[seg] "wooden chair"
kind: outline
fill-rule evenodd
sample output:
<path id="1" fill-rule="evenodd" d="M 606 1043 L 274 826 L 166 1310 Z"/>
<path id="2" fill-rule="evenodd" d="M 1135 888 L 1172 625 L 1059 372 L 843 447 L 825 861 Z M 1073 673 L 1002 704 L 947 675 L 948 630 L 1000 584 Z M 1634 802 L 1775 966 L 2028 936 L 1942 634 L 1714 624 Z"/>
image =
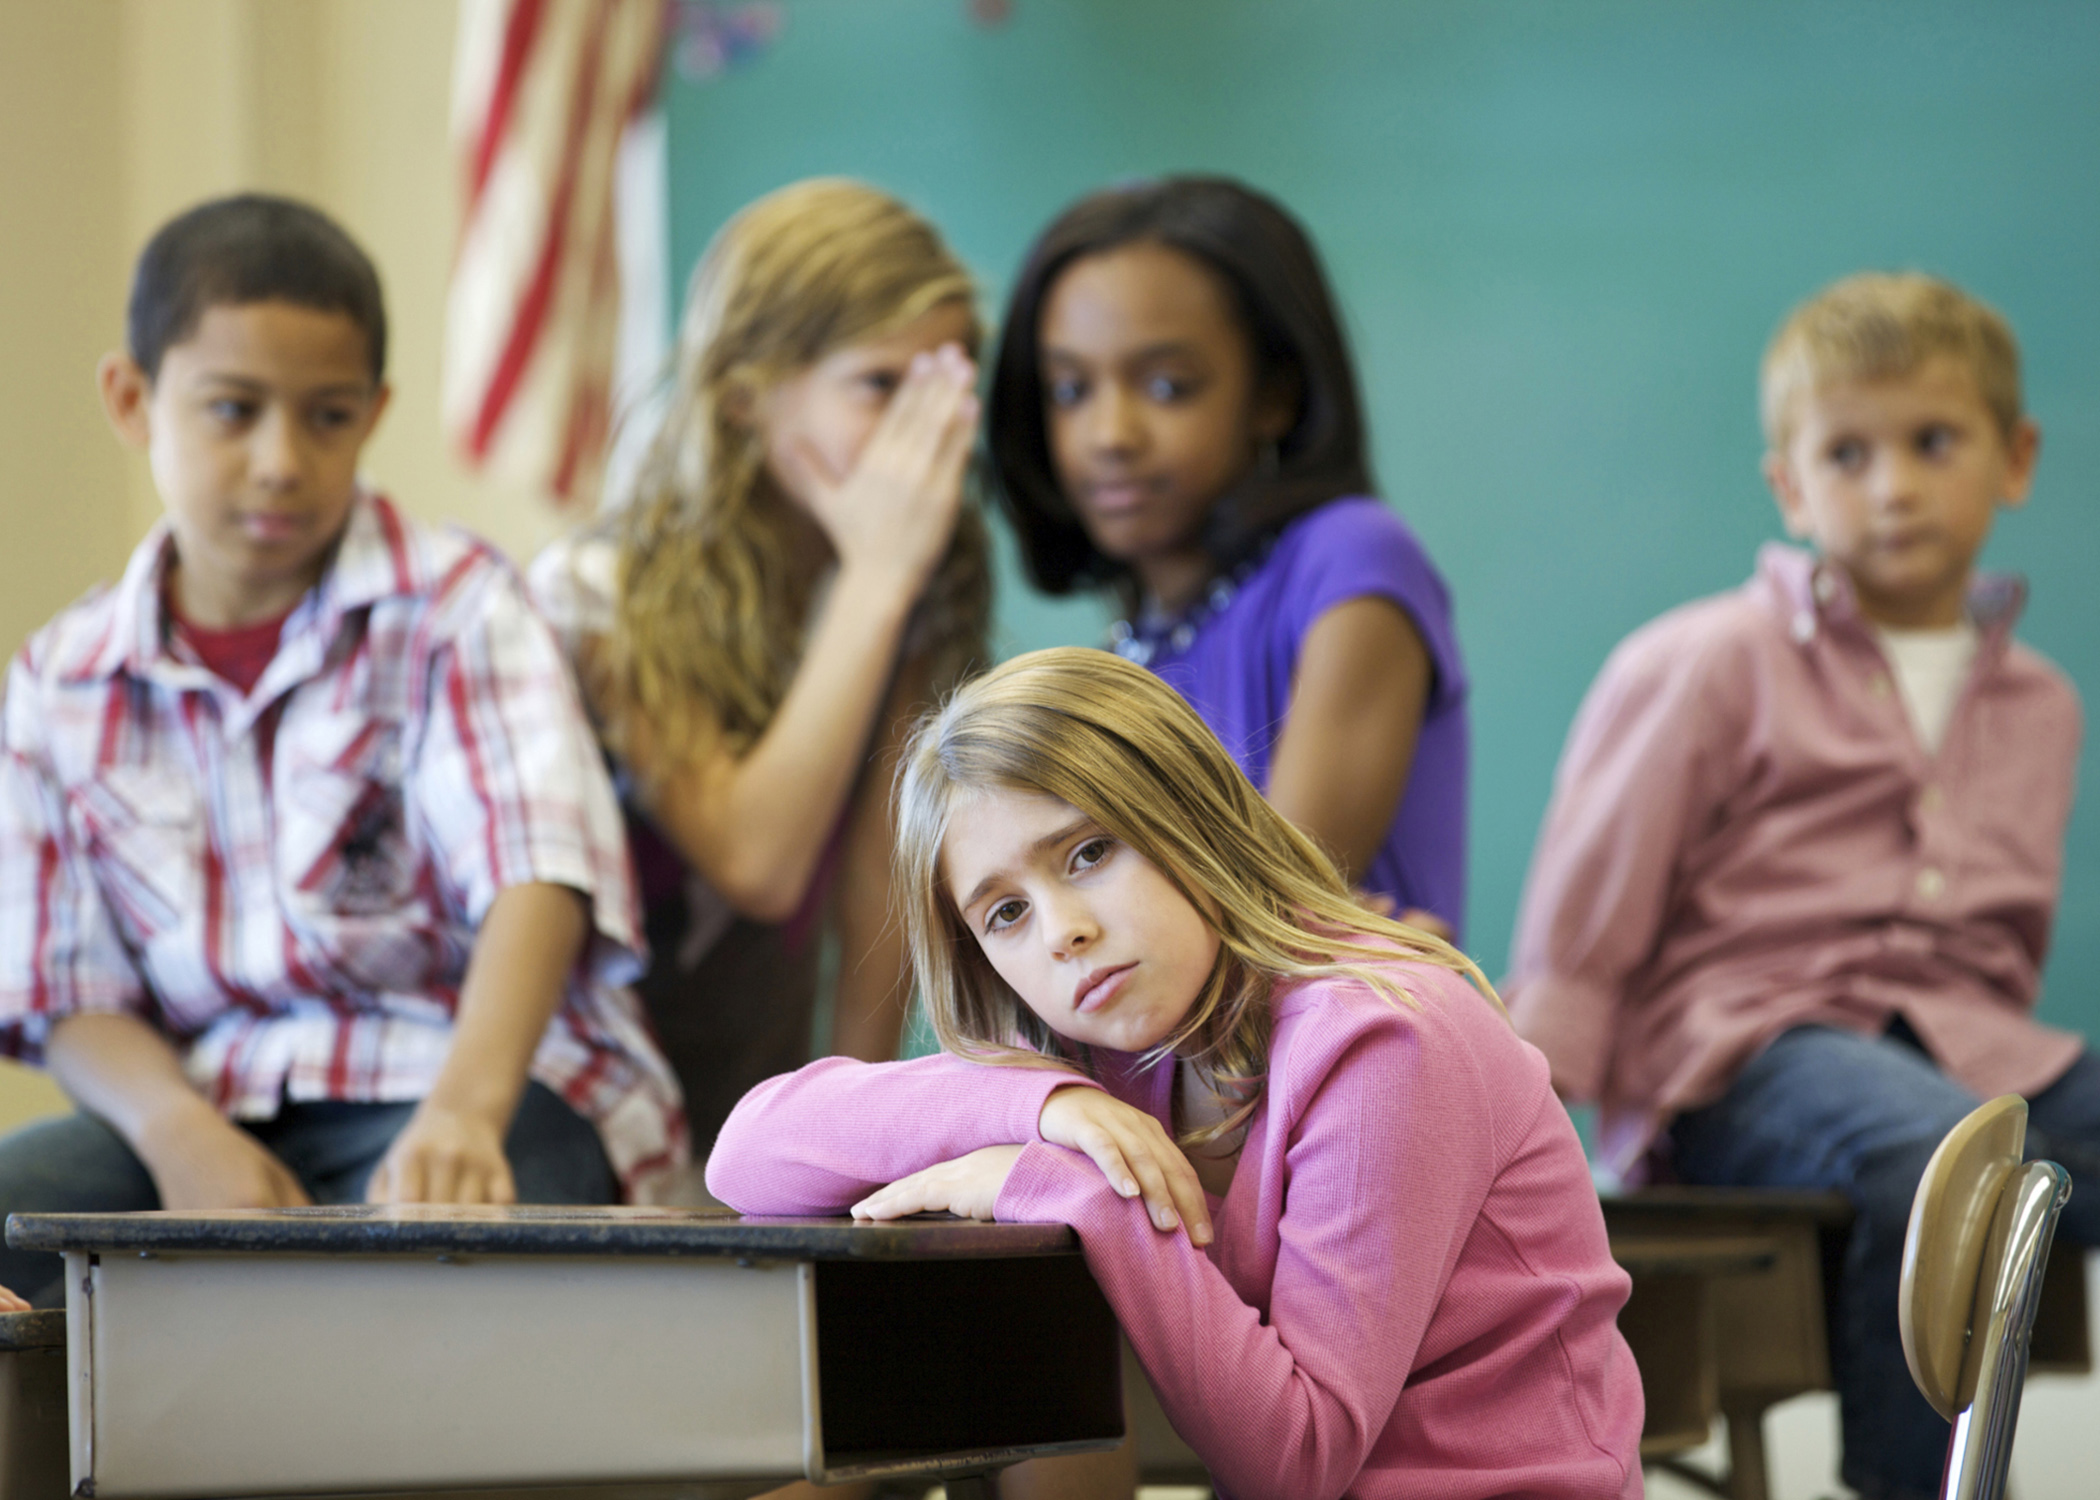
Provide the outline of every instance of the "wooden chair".
<path id="1" fill-rule="evenodd" d="M 1906 1361 L 1918 1387 L 1935 1409 L 1953 1423 L 1941 1493 L 1944 1500 L 2001 1500 L 2005 1492 L 2014 1430 L 2028 1366 L 2029 1343 L 2057 1217 L 2071 1190 L 2067 1172 L 2052 1162 L 2022 1163 L 2028 1106 L 2016 1095 L 1986 1102 L 1949 1132 L 1928 1163 L 1912 1209 L 1905 1243 L 1898 1319 Z"/>

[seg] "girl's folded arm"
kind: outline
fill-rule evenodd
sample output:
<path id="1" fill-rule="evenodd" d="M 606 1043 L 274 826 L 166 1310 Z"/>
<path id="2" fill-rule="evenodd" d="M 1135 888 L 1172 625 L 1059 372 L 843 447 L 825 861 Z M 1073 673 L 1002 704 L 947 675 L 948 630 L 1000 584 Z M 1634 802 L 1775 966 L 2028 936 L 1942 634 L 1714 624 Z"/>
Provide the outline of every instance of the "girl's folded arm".
<path id="1" fill-rule="evenodd" d="M 705 1173 L 710 1194 L 745 1214 L 777 1215 L 840 1214 L 871 1191 L 912 1173 L 987 1146 L 1036 1142 L 1042 1104 L 1058 1087 L 1095 1085 L 1077 1073 L 1057 1067 L 993 1066 L 938 1054 L 905 1062 L 865 1063 L 831 1056 L 756 1086 L 739 1103 L 720 1133 Z"/>
<path id="2" fill-rule="evenodd" d="M 1087 1259 L 1178 1431 L 1231 1494 L 1334 1498 L 1349 1489 L 1385 1428 L 1483 1198 L 1493 1170 L 1478 1089 L 1422 1066 L 1410 1039 L 1397 1028 L 1361 1037 L 1343 1053 L 1302 1106 L 1287 1157 L 1290 1187 L 1267 1312 L 1249 1305 L 1184 1233 L 1160 1233 L 1147 1221 L 1142 1202 L 1119 1199 L 1085 1157 L 1042 1143 L 1025 1150 L 997 1204 L 1000 1219 L 1071 1223 L 1080 1233 Z"/>

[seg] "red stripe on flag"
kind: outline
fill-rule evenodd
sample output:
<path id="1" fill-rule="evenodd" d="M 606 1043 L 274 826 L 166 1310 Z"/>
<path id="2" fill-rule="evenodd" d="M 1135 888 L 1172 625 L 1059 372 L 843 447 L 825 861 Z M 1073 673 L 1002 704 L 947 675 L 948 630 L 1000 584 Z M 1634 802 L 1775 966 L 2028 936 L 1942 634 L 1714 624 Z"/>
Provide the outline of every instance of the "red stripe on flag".
<path id="1" fill-rule="evenodd" d="M 660 5 L 658 24 L 626 108 L 625 118 L 630 122 L 640 119 L 648 110 L 656 97 L 663 69 L 663 60 L 673 17 L 668 7 Z"/>
<path id="2" fill-rule="evenodd" d="M 566 250 L 570 208 L 593 107 L 611 0 L 598 0 L 571 100 L 571 105 L 560 168 L 537 264 L 520 300 L 510 333 L 496 366 L 468 440 L 468 453 L 477 460 L 485 457 L 495 432 L 513 397 L 547 318 L 558 273 Z"/>
<path id="3" fill-rule="evenodd" d="M 515 106 L 518 90 L 545 11 L 545 0 L 515 0 L 506 21 L 499 66 L 473 159 L 466 219 L 471 222 L 476 213 Z"/>

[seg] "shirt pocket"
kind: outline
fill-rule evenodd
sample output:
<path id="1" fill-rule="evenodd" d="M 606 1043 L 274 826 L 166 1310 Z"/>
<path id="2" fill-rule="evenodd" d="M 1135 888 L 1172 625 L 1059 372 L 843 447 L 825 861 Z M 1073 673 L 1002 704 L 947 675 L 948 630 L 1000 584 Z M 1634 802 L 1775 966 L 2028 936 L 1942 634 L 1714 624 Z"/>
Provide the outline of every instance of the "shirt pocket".
<path id="1" fill-rule="evenodd" d="M 202 791 L 195 782 L 165 769 L 117 765 L 104 768 L 68 794 L 99 887 L 124 936 L 137 950 L 148 953 L 185 930 L 202 931 L 205 831 Z"/>
<path id="2" fill-rule="evenodd" d="M 420 863 L 410 829 L 402 774 L 401 729 L 399 723 L 360 715 L 346 715 L 303 726 L 297 748 L 285 760 L 277 793 L 280 871 L 295 900 L 312 915 L 369 916 L 398 910 L 415 898 Z"/>

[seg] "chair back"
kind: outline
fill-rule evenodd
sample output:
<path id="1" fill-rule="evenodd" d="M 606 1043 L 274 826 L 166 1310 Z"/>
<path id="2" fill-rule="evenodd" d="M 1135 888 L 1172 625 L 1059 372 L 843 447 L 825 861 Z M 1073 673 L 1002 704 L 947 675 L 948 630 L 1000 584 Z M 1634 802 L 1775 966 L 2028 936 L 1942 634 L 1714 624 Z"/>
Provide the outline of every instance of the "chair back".
<path id="1" fill-rule="evenodd" d="M 1963 1500 L 1998 1500 L 2004 1492 L 2036 1305 L 2058 1214 L 2069 1193 L 2069 1176 L 2053 1162 L 2021 1163 L 2028 1114 L 2024 1100 L 2009 1095 L 1982 1105 L 1950 1131 L 1929 1161 L 1914 1201 L 1905 1243 L 1899 1303 L 1899 1328 L 1910 1373 L 1927 1400 L 1954 1424 L 1942 1496 Z"/>

